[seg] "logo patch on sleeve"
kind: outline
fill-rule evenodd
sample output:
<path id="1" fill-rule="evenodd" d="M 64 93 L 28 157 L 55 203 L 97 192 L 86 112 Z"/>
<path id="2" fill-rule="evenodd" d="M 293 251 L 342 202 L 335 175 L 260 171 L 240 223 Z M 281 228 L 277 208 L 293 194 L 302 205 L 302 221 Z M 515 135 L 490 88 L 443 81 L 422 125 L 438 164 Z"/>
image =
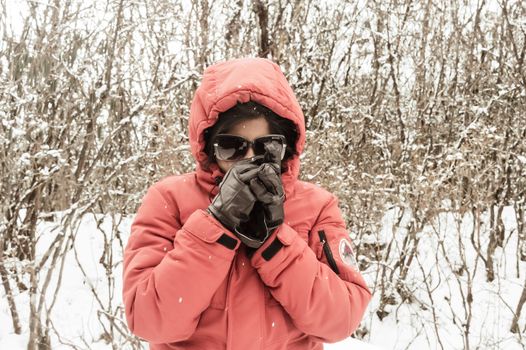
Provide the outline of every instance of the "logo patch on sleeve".
<path id="1" fill-rule="evenodd" d="M 354 252 L 352 248 L 351 244 L 347 239 L 343 238 L 342 238 L 339 244 L 339 254 L 341 259 L 343 263 L 356 269 L 357 269 L 357 263 Z"/>

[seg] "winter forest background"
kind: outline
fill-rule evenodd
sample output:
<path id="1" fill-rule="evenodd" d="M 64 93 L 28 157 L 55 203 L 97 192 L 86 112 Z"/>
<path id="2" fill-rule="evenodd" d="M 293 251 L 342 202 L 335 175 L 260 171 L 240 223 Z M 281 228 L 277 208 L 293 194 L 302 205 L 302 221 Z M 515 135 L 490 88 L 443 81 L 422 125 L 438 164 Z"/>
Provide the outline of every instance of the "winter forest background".
<path id="1" fill-rule="evenodd" d="M 131 220 L 148 186 L 164 176 L 192 171 L 195 165 L 188 146 L 187 129 L 190 102 L 204 68 L 217 61 L 242 56 L 270 57 L 281 66 L 296 93 L 307 120 L 307 146 L 302 158 L 301 179 L 322 185 L 339 197 L 361 269 L 375 296 L 355 337 L 391 349 L 526 349 L 526 64 L 526 1 L 516 0 L 385 1 L 245 0 L 136 0 L 62 1 L 0 0 L 0 176 L 0 341 L 25 333 L 20 346 L 30 349 L 48 349 L 51 343 L 77 349 L 137 349 L 147 347 L 126 330 L 121 299 L 122 252 L 128 237 Z"/>

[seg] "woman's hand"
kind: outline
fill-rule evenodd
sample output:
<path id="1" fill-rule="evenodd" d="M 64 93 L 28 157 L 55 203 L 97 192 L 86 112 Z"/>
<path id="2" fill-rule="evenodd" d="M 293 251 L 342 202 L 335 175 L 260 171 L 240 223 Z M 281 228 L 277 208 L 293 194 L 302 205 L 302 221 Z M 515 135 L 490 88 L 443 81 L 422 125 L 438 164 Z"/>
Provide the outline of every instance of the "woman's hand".
<path id="1" fill-rule="evenodd" d="M 220 185 L 218 193 L 208 208 L 209 212 L 228 229 L 233 232 L 239 226 L 241 222 L 247 221 L 255 203 L 256 199 L 254 195 L 249 188 L 248 183 L 257 176 L 259 170 L 259 166 L 248 161 L 240 161 L 235 163 L 232 167 L 226 174 Z"/>
<path id="2" fill-rule="evenodd" d="M 265 222 L 270 234 L 279 226 L 284 222 L 284 214 L 283 203 L 285 198 L 280 173 L 279 165 L 272 163 L 265 163 L 260 166 L 257 177 L 250 179 L 250 188 L 257 200 L 263 204 Z"/>
<path id="3" fill-rule="evenodd" d="M 257 249 L 262 246 L 278 226 L 282 224 L 284 219 L 284 212 L 283 208 L 284 196 L 283 186 L 279 175 L 279 167 L 272 163 L 264 163 L 259 167 L 257 176 L 250 180 L 250 189 L 255 196 L 256 202 L 250 215 L 250 219 L 239 226 L 236 230 L 236 234 L 249 249 L 253 254 L 253 249 Z"/>

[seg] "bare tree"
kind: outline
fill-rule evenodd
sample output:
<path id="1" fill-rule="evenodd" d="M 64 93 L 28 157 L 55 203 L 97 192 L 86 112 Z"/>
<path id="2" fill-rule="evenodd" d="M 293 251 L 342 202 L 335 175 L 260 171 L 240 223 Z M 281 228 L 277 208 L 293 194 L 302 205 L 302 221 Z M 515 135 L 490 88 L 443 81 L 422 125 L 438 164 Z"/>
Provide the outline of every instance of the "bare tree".
<path id="1" fill-rule="evenodd" d="M 424 325 L 415 332 L 440 348 L 448 348 L 447 337 L 455 337 L 463 349 L 489 346 L 477 320 L 480 282 L 492 290 L 509 279 L 502 262 L 513 263 L 515 279 L 524 278 L 526 257 L 525 215 L 526 139 L 526 2 L 518 0 L 447 2 L 419 1 L 233 1 L 67 1 L 20 1 L 17 12 L 2 0 L 0 68 L 0 275 L 15 333 L 30 328 L 29 348 L 50 348 L 55 340 L 74 347 L 53 323 L 66 260 L 72 255 L 97 305 L 101 339 L 115 348 L 144 346 L 126 328 L 122 306 L 115 298 L 119 294 L 116 271 L 127 237 L 119 228 L 124 216 L 134 214 L 147 186 L 164 176 L 191 171 L 195 167 L 186 138 L 190 102 L 204 68 L 216 61 L 243 56 L 267 57 L 279 63 L 292 85 L 307 119 L 307 145 L 302 160 L 302 179 L 320 184 L 338 195 L 362 269 L 379 301 L 355 336 L 374 336 L 374 324 L 389 317 L 397 319 L 402 310 L 416 310 L 408 315 Z M 82 219 L 93 216 L 104 247 L 99 260 L 107 288 L 102 291 L 92 284 L 76 248 Z M 510 333 L 494 341 L 496 345 L 509 336 L 524 347 L 524 308 L 526 288 L 521 279 L 521 292 L 517 300 L 499 300 L 508 317 Z M 44 234 L 38 230 L 43 221 L 55 223 L 51 239 L 43 248 L 38 242 Z M 28 296 L 29 316 L 21 314 L 20 296 Z M 506 221 L 509 208 L 516 214 L 513 229 Z M 454 323 L 454 335 L 444 333 L 443 323 Z M 100 214 L 105 214 L 112 224 L 106 227 Z"/>

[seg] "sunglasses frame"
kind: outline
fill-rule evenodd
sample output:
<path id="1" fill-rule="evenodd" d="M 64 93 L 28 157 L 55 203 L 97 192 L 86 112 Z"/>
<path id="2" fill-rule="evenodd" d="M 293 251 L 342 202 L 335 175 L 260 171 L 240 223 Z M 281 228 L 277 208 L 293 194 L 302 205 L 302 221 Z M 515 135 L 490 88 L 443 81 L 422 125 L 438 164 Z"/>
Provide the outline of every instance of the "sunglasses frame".
<path id="1" fill-rule="evenodd" d="M 270 138 L 274 141 L 275 140 L 279 140 L 282 144 L 283 147 L 280 159 L 283 160 L 285 153 L 287 144 L 286 143 L 286 139 L 284 135 L 278 134 L 269 134 L 258 137 L 252 141 L 248 140 L 243 137 L 238 135 L 226 134 L 218 134 L 215 139 L 213 143 L 214 149 L 214 154 L 217 160 L 220 160 L 228 162 L 233 162 L 241 160 L 247 153 L 249 148 L 252 148 L 256 154 L 255 144 L 259 139 L 266 138 Z M 217 141 L 217 137 L 221 137 L 224 136 L 231 137 L 241 139 L 243 143 L 247 143 L 247 148 L 244 154 L 238 159 L 231 159 L 233 160 L 225 159 L 221 159 L 218 155 L 218 149 L 219 145 Z"/>

